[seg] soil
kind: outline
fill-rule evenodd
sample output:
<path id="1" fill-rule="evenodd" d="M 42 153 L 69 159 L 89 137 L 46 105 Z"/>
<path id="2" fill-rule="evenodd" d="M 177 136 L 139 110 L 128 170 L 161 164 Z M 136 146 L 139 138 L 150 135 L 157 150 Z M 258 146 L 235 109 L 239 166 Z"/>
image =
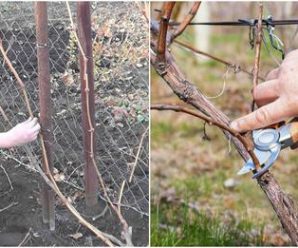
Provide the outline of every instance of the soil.
<path id="1" fill-rule="evenodd" d="M 3 170 L 0 173 L 1 199 L 1 209 L 12 203 L 16 204 L 5 210 L 0 212 L 0 224 L 1 222 L 0 242 L 1 246 L 16 246 L 20 244 L 29 231 L 30 237 L 24 245 L 29 246 L 88 246 L 92 245 L 96 246 L 104 244 L 96 239 L 86 228 L 82 227 L 67 209 L 61 205 L 56 207 L 56 230 L 52 232 L 49 230 L 48 226 L 42 223 L 41 214 L 41 210 L 39 192 L 41 182 L 39 175 L 30 173 L 12 161 L 5 161 L 1 160 L 1 164 L 5 164 L 5 169 L 9 176 L 13 186 L 13 190 L 9 191 L 9 184 Z M 144 246 L 148 241 L 148 217 L 141 215 L 134 210 L 124 209 L 123 214 L 129 225 L 133 227 L 133 244 L 139 246 Z M 121 229 L 118 219 L 108 210 L 104 217 L 92 221 L 88 215 L 88 211 L 82 199 L 76 205 L 77 210 L 95 226 L 101 230 L 119 237 Z M 82 233 L 83 237 L 78 240 L 75 240 L 69 236 L 77 233 Z M 99 205 L 104 204 L 101 201 Z"/>
<path id="2" fill-rule="evenodd" d="M 101 77 L 95 78 L 96 94 L 95 118 L 96 126 L 96 160 L 108 189 L 109 195 L 113 201 L 117 201 L 121 183 L 126 180 L 122 203 L 122 212 L 132 230 L 132 240 L 135 246 L 148 246 L 149 173 L 148 162 L 148 132 L 144 140 L 132 182 L 128 184 L 128 179 L 140 142 L 141 137 L 148 127 L 148 61 L 146 57 L 142 57 L 135 63 L 123 58 L 120 65 L 118 56 L 111 56 L 101 56 L 107 60 L 113 76 L 107 81 L 100 81 Z M 53 110 L 54 155 L 53 162 L 56 176 L 64 176 L 62 180 L 57 179 L 59 187 L 81 214 L 97 228 L 116 237 L 121 240 L 121 225 L 115 215 L 110 209 L 102 216 L 93 222 L 92 217 L 101 214 L 106 204 L 100 191 L 98 195 L 99 204 L 95 208 L 89 209 L 85 206 L 82 175 L 83 165 L 82 130 L 80 124 L 80 89 L 77 65 L 71 68 L 75 62 L 69 63 L 73 54 L 68 50 L 70 38 L 67 22 L 54 20 L 50 22 L 49 29 Z M 88 230 L 79 223 L 61 203 L 60 199 L 56 198 L 56 231 L 50 231 L 48 225 L 42 224 L 39 188 L 42 184 L 41 176 L 30 168 L 27 155 L 21 147 L 6 151 L 2 151 L 0 162 L 0 246 L 16 246 L 20 244 L 27 246 L 99 246 L 104 244 L 100 241 Z M 4 47 L 9 48 L 8 55 L 25 84 L 35 116 L 38 116 L 38 100 L 37 65 L 34 28 L 15 22 L 8 28 L 0 24 L 0 37 L 3 41 Z M 0 67 L 0 92 L 1 106 L 14 126 L 25 119 L 27 111 L 13 79 L 5 67 Z M 118 18 L 126 19 L 123 13 L 133 6 L 129 3 L 105 4 L 101 3 L 99 7 L 106 10 L 107 17 L 112 10 Z M 120 32 L 116 29 L 111 31 L 111 37 L 101 40 L 102 44 L 107 46 L 113 44 L 115 48 L 125 45 Z M 29 146 L 35 157 L 40 160 L 40 145 L 36 142 Z M 98 71 L 106 68 L 106 64 L 101 61 L 95 62 Z M 9 127 L 1 115 L 1 132 Z M 132 50 L 140 48 L 140 42 L 135 42 L 131 40 Z M 125 42 L 131 38 L 126 35 Z M 117 69 L 117 74 L 112 71 Z"/>

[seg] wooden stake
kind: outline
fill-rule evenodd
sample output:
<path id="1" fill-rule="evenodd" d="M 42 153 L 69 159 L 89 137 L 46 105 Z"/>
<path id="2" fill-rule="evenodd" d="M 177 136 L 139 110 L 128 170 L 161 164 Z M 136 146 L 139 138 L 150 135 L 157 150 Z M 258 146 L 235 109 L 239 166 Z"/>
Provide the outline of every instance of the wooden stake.
<path id="1" fill-rule="evenodd" d="M 47 2 L 36 2 L 35 5 L 36 37 L 37 41 L 38 78 L 39 96 L 40 114 L 41 134 L 44 139 L 44 144 L 49 168 L 51 172 L 53 168 L 52 161 L 52 146 L 53 142 L 52 121 L 52 107 L 51 96 L 49 56 L 48 39 L 48 31 Z M 45 182 L 43 184 L 41 191 L 42 206 L 43 220 L 44 223 L 49 223 L 50 230 L 55 230 L 55 198 L 54 193 Z M 46 162 L 43 155 L 43 169 L 48 176 Z"/>

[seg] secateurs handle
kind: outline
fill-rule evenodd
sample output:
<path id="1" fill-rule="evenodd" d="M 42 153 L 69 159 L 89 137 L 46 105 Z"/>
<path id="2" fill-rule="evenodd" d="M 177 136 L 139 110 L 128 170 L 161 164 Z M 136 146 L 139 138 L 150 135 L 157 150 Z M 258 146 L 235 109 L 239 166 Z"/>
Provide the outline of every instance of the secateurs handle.
<path id="1" fill-rule="evenodd" d="M 294 149 L 298 148 L 298 121 L 296 121 L 289 124 L 290 125 L 290 129 L 292 144 L 290 147 L 292 148 L 290 149 Z"/>
<path id="2" fill-rule="evenodd" d="M 283 148 L 290 146 L 292 150 L 298 148 L 298 118 L 295 118 L 287 124 L 286 125 L 284 121 L 277 124 L 271 125 L 270 128 L 279 129 L 280 137 L 280 139 L 279 140 L 282 145 L 282 149 Z"/>

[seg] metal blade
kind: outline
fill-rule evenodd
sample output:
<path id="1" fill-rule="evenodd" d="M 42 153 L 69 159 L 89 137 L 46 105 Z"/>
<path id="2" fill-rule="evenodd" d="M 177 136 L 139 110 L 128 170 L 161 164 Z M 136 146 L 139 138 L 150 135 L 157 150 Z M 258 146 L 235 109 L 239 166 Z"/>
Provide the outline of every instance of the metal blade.
<path id="1" fill-rule="evenodd" d="M 271 151 L 262 151 L 255 148 L 254 151 L 258 159 L 261 166 L 265 164 L 269 159 L 271 155 Z M 237 174 L 240 175 L 246 174 L 247 173 L 255 169 L 255 166 L 252 160 L 250 158 L 240 170 L 239 170 Z"/>
<path id="2" fill-rule="evenodd" d="M 269 170 L 269 169 L 274 163 L 277 159 L 281 149 L 281 145 L 280 144 L 275 147 L 271 149 L 271 155 L 265 163 L 263 167 L 255 174 L 254 174 L 252 178 L 254 179 L 260 176 L 265 173 L 265 172 Z"/>
<path id="3" fill-rule="evenodd" d="M 237 175 L 242 175 L 247 173 L 253 170 L 254 168 L 255 170 L 255 165 L 251 162 L 250 161 L 246 163 L 245 166 L 242 167 L 237 173 Z"/>

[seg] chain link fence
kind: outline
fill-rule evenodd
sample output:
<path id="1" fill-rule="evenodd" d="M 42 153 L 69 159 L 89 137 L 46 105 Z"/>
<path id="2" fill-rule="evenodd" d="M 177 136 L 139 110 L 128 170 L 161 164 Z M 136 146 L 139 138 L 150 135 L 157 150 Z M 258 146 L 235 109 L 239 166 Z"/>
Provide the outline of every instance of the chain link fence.
<path id="1" fill-rule="evenodd" d="M 117 202 L 122 182 L 126 181 L 122 199 L 123 208 L 137 213 L 143 216 L 148 216 L 149 202 L 149 159 L 148 128 L 149 118 L 148 105 L 149 101 L 148 54 L 148 25 L 140 9 L 140 4 L 127 2 L 93 2 L 92 7 L 92 24 L 95 94 L 96 152 L 96 162 L 107 186 L 109 195 L 113 201 Z M 78 57 L 78 50 L 75 39 L 70 31 L 71 27 L 65 2 L 52 2 L 48 4 L 50 66 L 53 108 L 54 160 L 54 175 L 63 192 L 75 206 L 82 196 L 77 192 L 83 192 L 83 168 L 84 160 L 82 142 L 80 89 Z M 35 24 L 34 15 L 34 3 L 28 2 L 2 2 L 0 6 L 0 37 L 10 59 L 26 86 L 29 96 L 31 106 L 35 116 L 39 116 Z M 15 79 L 0 57 L 0 98 L 2 113 L 0 120 L 0 128 L 3 132 L 10 128 L 8 121 L 13 125 L 25 120 L 28 116 L 23 99 L 19 91 Z M 41 160 L 41 153 L 38 141 L 29 145 L 31 155 L 22 147 L 1 151 L 3 159 L 11 160 L 20 165 L 26 166 L 28 172 L 35 173 L 30 163 L 33 159 Z M 76 20 L 76 3 L 70 4 L 74 20 Z M 129 183 L 130 175 L 134 169 L 132 179 Z M 102 192 L 98 195 L 104 200 Z"/>

